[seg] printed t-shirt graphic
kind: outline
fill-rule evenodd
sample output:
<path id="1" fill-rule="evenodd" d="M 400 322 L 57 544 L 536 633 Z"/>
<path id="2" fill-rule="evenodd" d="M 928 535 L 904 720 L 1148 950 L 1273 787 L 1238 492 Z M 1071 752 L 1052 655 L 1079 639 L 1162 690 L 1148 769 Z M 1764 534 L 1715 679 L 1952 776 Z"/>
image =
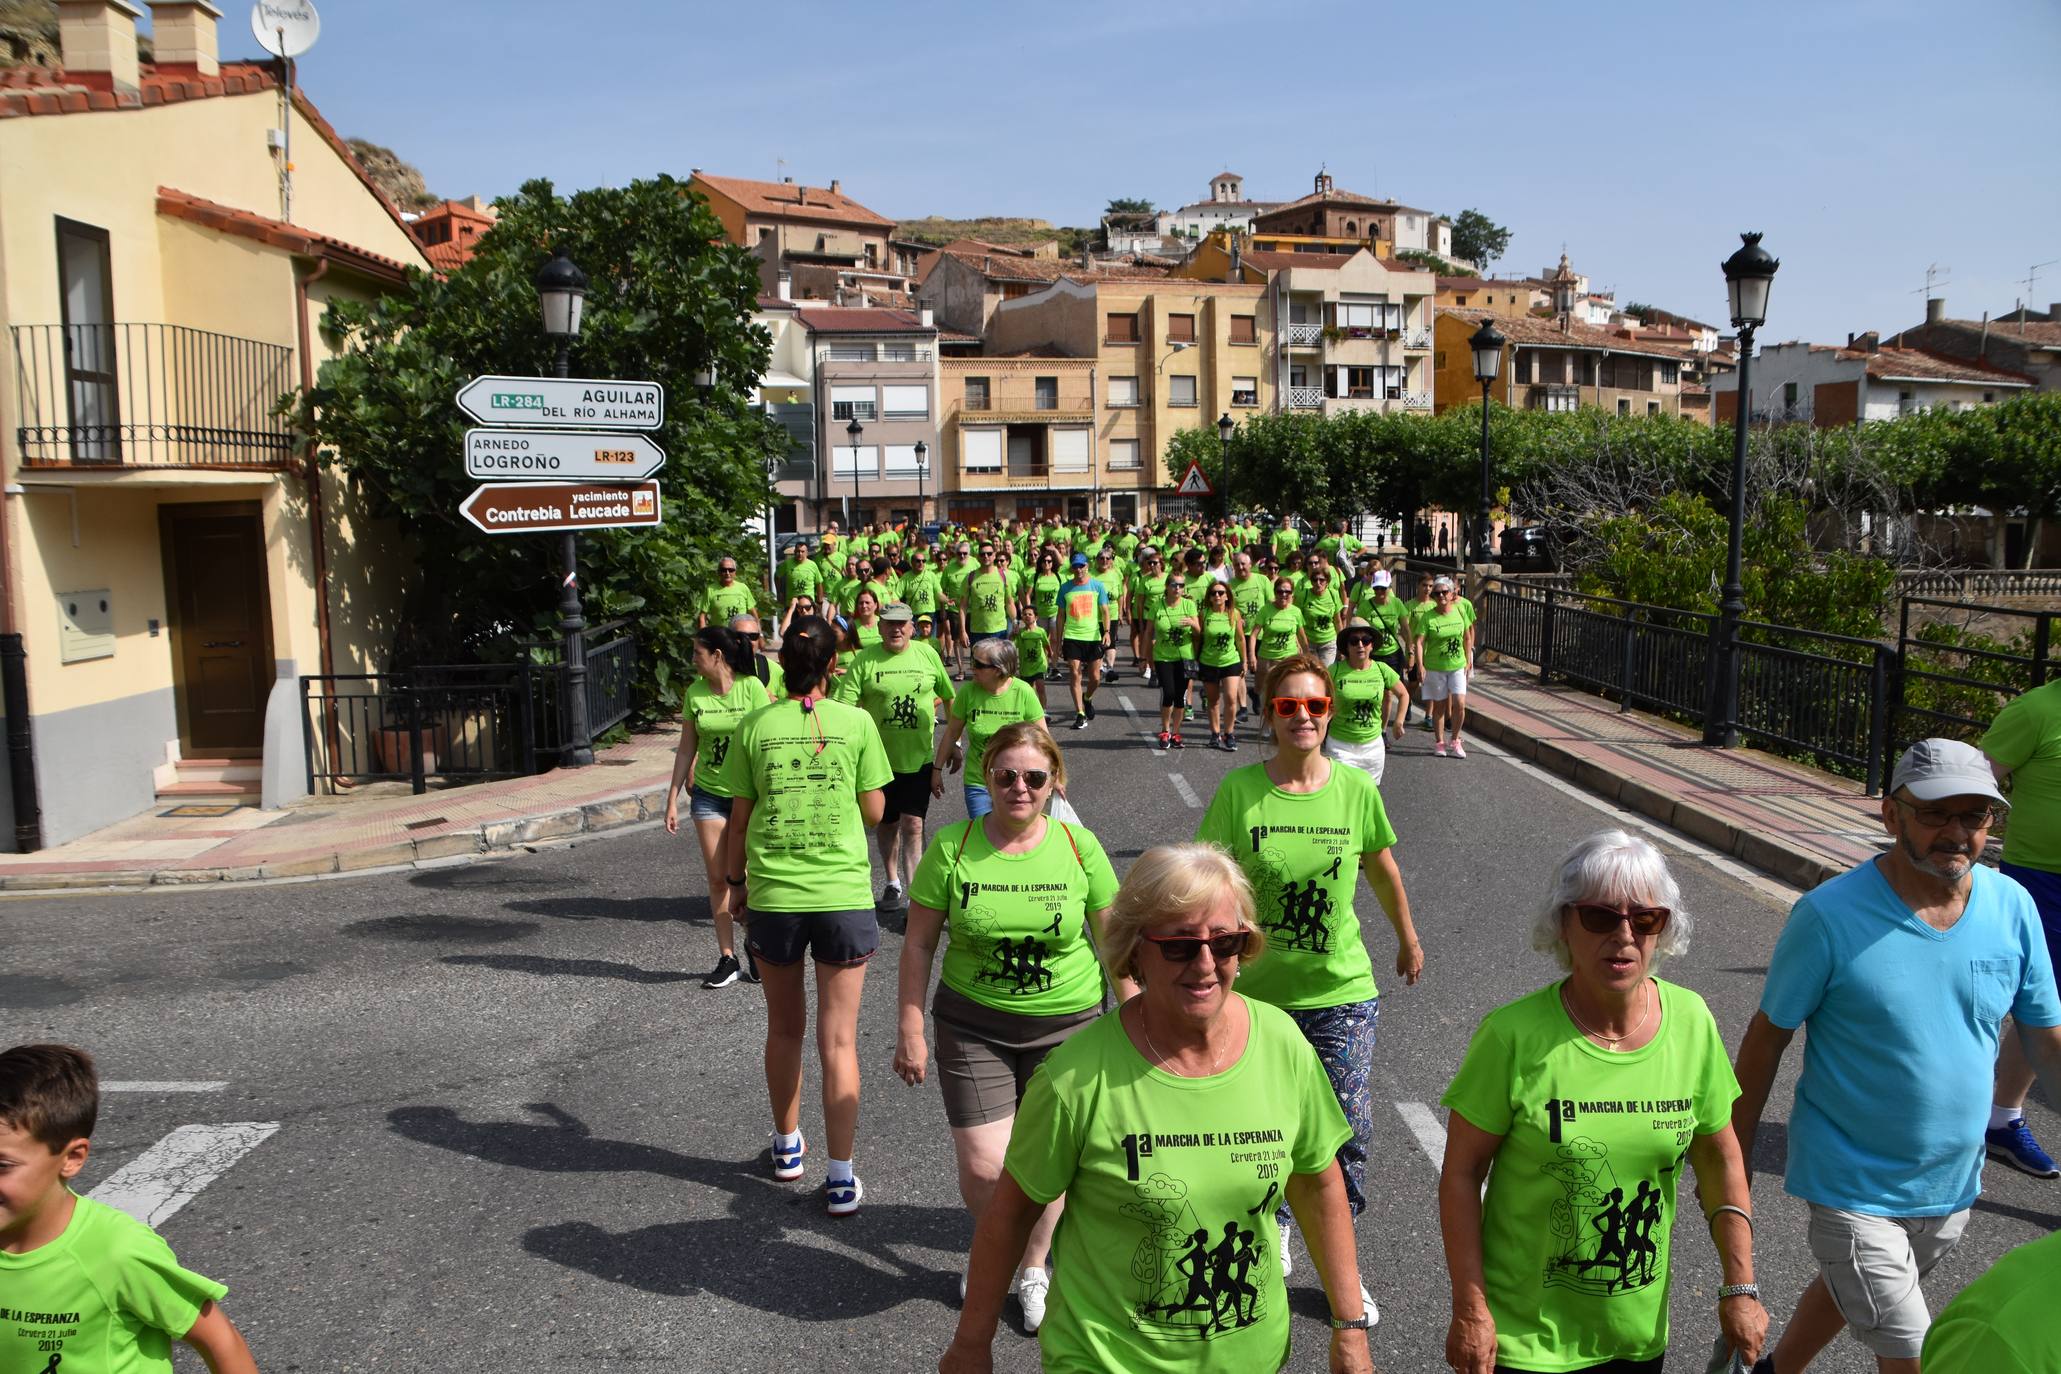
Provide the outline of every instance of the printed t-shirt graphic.
<path id="1" fill-rule="evenodd" d="M 1046 836 L 1036 849 L 1017 856 L 995 852 L 978 820 L 944 826 L 926 851 L 909 888 L 912 900 L 945 913 L 948 939 L 940 973 L 941 982 L 973 1001 L 995 1009 L 1029 1015 L 1068 1015 L 1094 1008 L 1101 1000 L 1104 985 L 1087 926 L 1088 915 L 1109 905 L 1118 887 L 1115 873 L 1098 840 L 1084 828 L 1049 820 Z"/>
<path id="2" fill-rule="evenodd" d="M 946 565 L 940 576 L 943 592 L 948 603 L 956 606 L 963 603 L 965 586 L 968 579 L 979 570 L 979 562 L 971 558 Z"/>
<path id="3" fill-rule="evenodd" d="M 1297 633 L 1305 626 L 1303 612 L 1293 604 L 1285 607 L 1271 606 L 1260 613 L 1257 622 L 1257 656 L 1266 659 L 1283 659 L 1292 656 L 1298 649 Z"/>
<path id="4" fill-rule="evenodd" d="M 1056 617 L 1058 600 L 1062 581 L 1056 574 L 1048 572 L 1037 575 L 1032 590 L 1032 600 L 1034 612 L 1039 619 L 1048 621 Z"/>
<path id="5" fill-rule="evenodd" d="M 1132 1045 L 1116 1013 L 1106 1015 L 1055 1049 L 1033 1075 L 1013 1131 L 1004 1165 L 1031 1199 L 1046 1203 L 1065 1191 L 1069 1210 L 1054 1240 L 1055 1268 L 1065 1276 L 1053 1289 L 1039 1344 L 1047 1374 L 1083 1374 L 1118 1369 L 1154 1374 L 1244 1374 L 1279 1369 L 1288 1356 L 1289 1321 L 1275 1213 L 1292 1174 L 1322 1171 L 1350 1134 L 1317 1054 L 1286 1015 L 1263 1004 L 1250 1003 L 1251 1032 L 1242 1058 L 1216 1075 L 1190 1080 L 1151 1067 Z"/>
<path id="6" fill-rule="evenodd" d="M 968 783 L 980 784 L 986 746 L 989 739 L 1007 724 L 1019 721 L 1044 721 L 1045 715 L 1033 689 L 1020 677 L 1011 677 L 1000 693 L 991 692 L 974 680 L 960 686 L 950 708 L 952 718 L 965 722 L 966 755 L 963 766 Z"/>
<path id="7" fill-rule="evenodd" d="M 1155 617 L 1162 603 L 1167 575 L 1162 571 L 1152 575 L 1138 575 L 1133 579 L 1131 612 L 1134 619 L 1150 620 Z"/>
<path id="8" fill-rule="evenodd" d="M 1331 673 L 1334 701 L 1330 737 L 1343 743 L 1368 744 L 1379 738 L 1386 693 L 1401 681 L 1393 669 L 1377 660 L 1370 660 L 1367 668 L 1358 670 L 1335 665 Z"/>
<path id="9" fill-rule="evenodd" d="M 1034 681 L 1044 676 L 1050 667 L 1050 634 L 1042 625 L 1030 624 L 1019 630 L 1013 638 L 1019 657 L 1019 673 L 1027 681 Z"/>
<path id="10" fill-rule="evenodd" d="M 1194 599 L 1184 595 L 1171 604 L 1163 604 L 1154 616 L 1153 658 L 1156 662 L 1194 659 L 1193 632 L 1183 621 L 1198 615 Z"/>
<path id="11" fill-rule="evenodd" d="M 1272 597 L 1272 588 L 1268 579 L 1256 573 L 1241 580 L 1235 579 L 1230 583 L 1233 604 L 1248 628 L 1252 627 Z"/>
<path id="12" fill-rule="evenodd" d="M 1313 646 L 1334 643 L 1337 637 L 1337 614 L 1342 604 L 1340 595 L 1335 586 L 1329 586 L 1320 594 L 1311 586 L 1304 589 L 1297 603 L 1304 614 L 1308 636 Z"/>
<path id="13" fill-rule="evenodd" d="M 732 616 L 756 610 L 756 599 L 752 586 L 742 581 L 736 581 L 726 587 L 718 584 L 709 586 L 704 593 L 701 608 L 708 616 L 710 624 L 727 625 Z"/>
<path id="14" fill-rule="evenodd" d="M 975 573 L 967 580 L 965 593 L 967 625 L 970 634 L 1000 633 L 1008 628 L 1011 580 L 1001 572 Z"/>
<path id="15" fill-rule="evenodd" d="M 1359 617 L 1367 620 L 1376 632 L 1375 657 L 1389 657 L 1400 650 L 1398 628 L 1405 615 L 1405 606 L 1391 593 L 1377 602 L 1372 588 L 1356 585 L 1353 600 L 1353 613 Z"/>
<path id="16" fill-rule="evenodd" d="M 1062 590 L 1060 603 L 1063 614 L 1063 640 L 1098 641 L 1103 638 L 1102 609 L 1109 602 L 1109 593 L 1100 581 L 1092 577 L 1085 583 L 1071 582 Z"/>
<path id="17" fill-rule="evenodd" d="M 878 646 L 859 652 L 835 689 L 835 700 L 864 708 L 877 725 L 891 769 L 898 774 L 916 773 L 932 760 L 935 724 L 934 705 L 937 700 L 950 700 L 955 689 L 936 652 L 926 643 L 912 641 L 898 654 Z"/>
<path id="18" fill-rule="evenodd" d="M 190 1330 L 206 1301 L 219 1301 L 228 1291 L 223 1285 L 180 1267 L 168 1243 L 138 1221 L 91 1198 L 78 1197 L 72 1219 L 58 1239 L 22 1254 L 0 1252 L 0 1370 L 81 1374 L 171 1374 L 170 1343 Z"/>
<path id="19" fill-rule="evenodd" d="M 746 834 L 746 871 L 751 909 L 784 912 L 859 910 L 873 905 L 867 834 L 854 795 L 886 786 L 892 776 L 879 731 L 869 714 L 855 707 L 825 698 L 805 712 L 799 702 L 781 702 L 749 715 L 738 727 L 722 772 L 732 795 L 754 801 Z"/>
<path id="20" fill-rule="evenodd" d="M 1423 667 L 1430 672 L 1451 672 L 1464 670 L 1466 666 L 1465 632 L 1474 622 L 1471 606 L 1456 606 L 1453 610 L 1423 616 L 1419 622 L 1419 633 L 1424 642 L 1422 650 Z"/>
<path id="21" fill-rule="evenodd" d="M 717 695 L 706 681 L 697 678 L 689 687 L 683 706 L 693 722 L 697 738 L 694 785 L 713 796 L 729 796 L 721 772 L 736 728 L 745 716 L 771 702 L 767 687 L 754 676 L 737 675 L 728 693 Z"/>
<path id="22" fill-rule="evenodd" d="M 1660 1356 L 1668 1346 L 1668 1251 L 1679 1177 L 1692 1139 L 1725 1128 L 1739 1090 L 1720 1034 L 1700 996 L 1654 978 L 1660 1002 L 1660 1031 L 1648 1046 L 1622 1053 L 1604 1050 L 1584 1037 L 1564 1011 L 1559 982 L 1497 1009 L 1483 1021 L 1442 1103 L 1482 1130 L 1503 1137 L 1483 1203 L 1482 1252 L 1499 1362 L 1524 1370 L 1576 1370 L 1617 1357 L 1637 1361 Z"/>
<path id="23" fill-rule="evenodd" d="M 1242 647 L 1238 642 L 1239 636 L 1234 632 L 1231 612 L 1209 612 L 1202 616 L 1202 646 L 1199 661 L 1209 667 L 1229 667 L 1242 662 Z"/>
<path id="24" fill-rule="evenodd" d="M 821 574 L 816 565 L 806 559 L 785 561 L 781 565 L 781 589 L 784 601 L 790 601 L 799 596 L 815 597 L 821 580 Z"/>
<path id="25" fill-rule="evenodd" d="M 940 581 L 934 569 L 927 566 L 920 572 L 910 574 L 903 579 L 902 594 L 904 602 L 918 615 L 935 614 L 940 601 Z"/>
<path id="26" fill-rule="evenodd" d="M 1268 931 L 1269 949 L 1264 959 L 1240 969 L 1239 992 L 1292 1010 L 1329 1007 L 1373 999 L 1377 994 L 1370 958 L 1360 933 L 1353 903 L 1362 855 L 1393 846 L 1396 838 L 1373 780 L 1358 768 L 1333 766 L 1327 782 L 1314 793 L 1289 793 L 1274 786 L 1261 763 L 1233 770 L 1220 784 L 1197 831 L 1196 839 L 1220 845 L 1240 863 L 1253 887 L 1259 924 Z"/>

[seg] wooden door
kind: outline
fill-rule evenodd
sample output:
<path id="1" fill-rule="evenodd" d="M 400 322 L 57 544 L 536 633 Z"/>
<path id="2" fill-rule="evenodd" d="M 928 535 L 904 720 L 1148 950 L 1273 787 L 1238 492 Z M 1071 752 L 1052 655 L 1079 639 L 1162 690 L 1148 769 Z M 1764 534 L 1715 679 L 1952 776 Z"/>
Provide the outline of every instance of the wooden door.
<path id="1" fill-rule="evenodd" d="M 184 753 L 200 757 L 213 750 L 261 747 L 265 706 L 273 675 L 262 529 L 258 512 L 160 507 L 170 585 L 170 615 L 176 661 L 175 687 Z"/>

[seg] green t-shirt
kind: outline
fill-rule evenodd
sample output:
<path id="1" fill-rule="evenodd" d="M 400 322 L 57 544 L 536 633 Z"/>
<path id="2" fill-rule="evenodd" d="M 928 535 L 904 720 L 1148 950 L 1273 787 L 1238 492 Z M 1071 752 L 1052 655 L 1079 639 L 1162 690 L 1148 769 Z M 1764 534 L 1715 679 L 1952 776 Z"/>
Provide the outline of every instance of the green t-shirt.
<path id="1" fill-rule="evenodd" d="M 1307 634 L 1313 646 L 1334 643 L 1337 637 L 1337 617 L 1342 605 L 1341 595 L 1334 584 L 1328 586 L 1320 595 L 1312 586 L 1305 586 L 1297 603 L 1304 612 Z"/>
<path id="2" fill-rule="evenodd" d="M 77 1197 L 70 1223 L 54 1241 L 21 1254 L 0 1252 L 0 1369 L 36 1372 L 64 1369 L 82 1374 L 171 1374 L 170 1345 L 190 1330 L 207 1301 L 219 1301 L 228 1291 L 223 1285 L 180 1267 L 170 1246 L 152 1230 L 122 1212 L 89 1198 Z"/>
<path id="3" fill-rule="evenodd" d="M 1242 663 L 1241 635 L 1234 629 L 1233 613 L 1220 611 L 1207 613 L 1202 616 L 1202 646 L 1198 661 L 1210 667 L 1229 667 Z"/>
<path id="4" fill-rule="evenodd" d="M 1243 579 L 1234 579 L 1230 584 L 1233 603 L 1247 626 L 1253 625 L 1272 597 L 1272 587 L 1270 579 L 1256 572 Z"/>
<path id="5" fill-rule="evenodd" d="M 1422 665 L 1427 672 L 1451 672 L 1463 670 L 1467 663 L 1465 633 L 1474 621 L 1470 609 L 1461 604 L 1453 609 L 1424 616 L 1418 622 L 1418 633 L 1423 642 L 1421 651 Z"/>
<path id="6" fill-rule="evenodd" d="M 707 615 L 710 625 L 726 626 L 733 616 L 756 611 L 756 596 L 752 586 L 742 581 L 736 581 L 727 586 L 711 585 L 704 592 L 700 609 Z"/>
<path id="7" fill-rule="evenodd" d="M 1334 700 L 1330 737 L 1343 743 L 1366 744 L 1378 738 L 1381 732 L 1385 698 L 1388 691 L 1399 684 L 1400 678 L 1392 668 L 1377 660 L 1370 660 L 1367 669 L 1351 670 L 1342 660 L 1330 669 Z"/>
<path id="8" fill-rule="evenodd" d="M 1187 1079 L 1150 1066 L 1129 1040 L 1118 1012 L 1103 1016 L 1055 1049 L 1034 1073 L 1016 1118 L 1003 1166 L 1033 1201 L 1068 1198 L 1054 1241 L 1055 1280 L 1039 1339 L 1046 1374 L 1273 1374 L 1289 1357 L 1290 1321 L 1275 1214 L 1291 1176 L 1322 1172 L 1351 1134 L 1318 1055 L 1284 1012 L 1247 998 L 1251 1031 L 1240 1059 L 1213 1075 Z"/>
<path id="9" fill-rule="evenodd" d="M 940 578 L 935 570 L 927 565 L 922 571 L 909 574 L 903 578 L 902 591 L 903 601 L 917 614 L 935 614 L 939 605 L 941 593 Z"/>
<path id="10" fill-rule="evenodd" d="M 1692 1139 L 1726 1128 L 1739 1089 L 1715 1020 L 1698 994 L 1655 978 L 1662 1023 L 1652 1044 L 1626 1053 L 1609 1052 L 1582 1035 L 1564 1009 L 1558 981 L 1487 1015 L 1441 1102 L 1479 1129 L 1501 1137 L 1483 1202 L 1481 1246 L 1487 1300 L 1496 1326 L 1498 1363 L 1525 1370 L 1570 1371 L 1615 1359 L 1638 1362 L 1660 1356 L 1668 1348 L 1668 1253 L 1678 1182 Z"/>
<path id="11" fill-rule="evenodd" d="M 1123 559 L 1128 562 L 1131 558 L 1140 541 L 1139 536 L 1133 532 L 1125 532 L 1113 541 Z"/>
<path id="12" fill-rule="evenodd" d="M 754 801 L 746 833 L 745 861 L 750 909 L 772 912 L 869 910 L 874 904 L 866 829 L 855 797 L 886 786 L 892 775 L 879 731 L 869 714 L 849 705 L 826 699 L 815 701 L 807 712 L 794 700 L 777 703 L 750 715 L 738 726 L 722 773 L 732 795 Z"/>
<path id="13" fill-rule="evenodd" d="M 696 749 L 692 784 L 711 796 L 729 796 L 721 773 L 736 729 L 745 716 L 771 702 L 767 687 L 754 676 L 738 675 L 727 693 L 718 695 L 706 681 L 697 678 L 689 687 L 682 707 L 696 730 Z"/>
<path id="14" fill-rule="evenodd" d="M 770 702 L 776 702 L 786 698 L 784 671 L 777 657 L 762 656 L 768 673 L 762 684 L 765 688 Z"/>
<path id="15" fill-rule="evenodd" d="M 2003 861 L 2028 868 L 2061 873 L 2061 678 L 2016 697 L 2002 709 L 1979 744 L 1990 758 L 2012 769 L 2007 787 L 2012 806 L 2002 854 Z"/>
<path id="16" fill-rule="evenodd" d="M 942 589 L 947 603 L 955 606 L 962 602 L 966 580 L 979 570 L 979 561 L 969 558 L 962 561 L 956 561 L 945 566 L 940 574 Z"/>
<path id="17" fill-rule="evenodd" d="M 1007 575 L 996 570 L 984 574 L 978 573 L 968 579 L 965 585 L 966 622 L 969 634 L 999 633 L 1007 630 L 1009 622 L 1009 609 L 1012 598 L 1012 579 Z"/>
<path id="18" fill-rule="evenodd" d="M 1269 934 L 1266 957 L 1239 972 L 1240 992 L 1289 1009 L 1325 1008 L 1374 999 L 1377 991 L 1354 903 L 1362 856 L 1394 846 L 1396 837 L 1372 777 L 1360 769 L 1334 764 L 1324 785 L 1311 793 L 1289 793 L 1274 786 L 1261 763 L 1232 770 L 1219 786 L 1198 829 L 1196 839 L 1220 845 L 1241 864 L 1254 890 L 1258 922 Z"/>
<path id="19" fill-rule="evenodd" d="M 978 820 L 943 826 L 925 853 L 908 890 L 913 901 L 945 914 L 947 939 L 940 975 L 942 983 L 982 1006 L 1024 1015 L 1053 1016 L 1076 1014 L 1099 1005 L 1104 987 L 1088 917 L 1111 904 L 1118 885 L 1111 863 L 1094 835 L 1083 827 L 1047 820 L 1047 834 L 1035 849 L 1015 856 L 996 852 Z"/>
<path id="20" fill-rule="evenodd" d="M 955 689 L 939 658 L 929 644 L 912 640 L 898 653 L 877 645 L 857 654 L 847 672 L 837 681 L 835 700 L 864 708 L 877 725 L 890 767 L 895 774 L 917 773 L 932 761 L 935 727 L 934 704 L 952 697 Z"/>
<path id="21" fill-rule="evenodd" d="M 1421 627 L 1425 619 L 1438 610 L 1436 602 L 1416 601 L 1405 602 L 1403 615 L 1405 623 L 1413 640 L 1420 638 L 1422 633 Z"/>
<path id="22" fill-rule="evenodd" d="M 990 692 L 976 681 L 969 680 L 960 686 L 950 708 L 951 718 L 965 723 L 965 746 L 964 775 L 968 782 L 981 786 L 984 752 L 989 739 L 1006 725 L 1020 721 L 1043 721 L 1046 715 L 1031 686 L 1020 677 L 1011 677 L 1000 693 Z"/>
<path id="23" fill-rule="evenodd" d="M 1368 621 L 1378 634 L 1374 652 L 1377 657 L 1387 657 L 1400 651 L 1400 626 L 1405 616 L 1405 605 L 1391 592 L 1378 603 L 1372 593 L 1374 589 L 1355 583 L 1353 599 L 1353 610 L 1355 615 Z"/>
<path id="24" fill-rule="evenodd" d="M 1302 548 L 1302 533 L 1298 530 L 1284 526 L 1276 529 L 1271 540 L 1277 559 L 1285 558 L 1288 554 L 1298 551 Z"/>
<path id="25" fill-rule="evenodd" d="M 1034 612 L 1039 619 L 1048 621 L 1056 618 L 1059 590 L 1063 581 L 1057 574 L 1048 572 L 1037 575 L 1032 586 L 1032 601 Z"/>
<path id="26" fill-rule="evenodd" d="M 1927 1374 L 2051 1374 L 2061 1366 L 2061 1303 L 2056 1302 L 2055 1276 L 2061 1273 L 2061 1230 L 2007 1252 L 1949 1302 L 1929 1328 L 1923 1345 L 1922 1366 Z"/>
<path id="27" fill-rule="evenodd" d="M 1030 624 L 1018 631 L 1012 640 L 1019 654 L 1019 673 L 1026 681 L 1042 677 L 1050 668 L 1050 634 L 1041 624 Z"/>
<path id="28" fill-rule="evenodd" d="M 1294 605 L 1284 607 L 1268 603 L 1253 623 L 1257 637 L 1256 656 L 1262 659 L 1275 660 L 1288 658 L 1297 652 L 1299 647 L 1298 632 L 1304 628 L 1304 613 Z"/>
<path id="29" fill-rule="evenodd" d="M 805 559 L 784 561 L 780 566 L 780 583 L 783 603 L 804 596 L 815 599 L 823 575 L 817 565 Z"/>
<path id="30" fill-rule="evenodd" d="M 1069 582 L 1060 594 L 1059 604 L 1062 615 L 1062 638 L 1066 640 L 1090 642 L 1102 641 L 1105 610 L 1110 600 L 1107 587 L 1091 576 L 1086 582 Z"/>
<path id="31" fill-rule="evenodd" d="M 1130 611 L 1133 618 L 1150 620 L 1155 618 L 1162 603 L 1167 576 L 1164 571 L 1150 576 L 1141 573 L 1133 576 L 1130 589 L 1131 597 Z"/>
<path id="32" fill-rule="evenodd" d="M 1194 659 L 1194 633 L 1182 622 L 1187 618 L 1200 616 L 1193 598 L 1184 595 L 1171 604 L 1162 604 L 1154 617 L 1153 658 L 1155 662 Z"/>

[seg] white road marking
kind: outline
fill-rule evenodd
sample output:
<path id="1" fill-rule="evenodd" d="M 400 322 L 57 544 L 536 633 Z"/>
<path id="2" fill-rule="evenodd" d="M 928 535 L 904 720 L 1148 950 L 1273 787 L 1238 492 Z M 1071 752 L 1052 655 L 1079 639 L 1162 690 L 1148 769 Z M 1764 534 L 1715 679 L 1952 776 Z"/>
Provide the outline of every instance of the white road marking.
<path id="1" fill-rule="evenodd" d="M 206 1186 L 279 1129 L 279 1123 L 245 1122 L 180 1126 L 95 1187 L 88 1196 L 124 1212 L 151 1227 L 159 1226 L 196 1197 Z"/>
<path id="2" fill-rule="evenodd" d="M 1119 692 L 1117 696 L 1120 704 L 1127 714 L 1134 716 L 1138 713 L 1136 705 L 1127 693 Z"/>
<path id="3" fill-rule="evenodd" d="M 228 1085 L 228 1081 L 200 1080 L 117 1080 L 101 1082 L 100 1089 L 103 1093 L 202 1093 L 223 1091 Z"/>
<path id="4" fill-rule="evenodd" d="M 1172 773 L 1167 776 L 1174 789 L 1188 807 L 1192 809 L 1201 809 L 1203 804 L 1200 798 L 1182 774 Z"/>
<path id="5" fill-rule="evenodd" d="M 1446 1143 L 1446 1132 L 1433 1111 L 1422 1102 L 1395 1102 L 1395 1107 L 1423 1151 L 1435 1168 L 1442 1167 Z"/>

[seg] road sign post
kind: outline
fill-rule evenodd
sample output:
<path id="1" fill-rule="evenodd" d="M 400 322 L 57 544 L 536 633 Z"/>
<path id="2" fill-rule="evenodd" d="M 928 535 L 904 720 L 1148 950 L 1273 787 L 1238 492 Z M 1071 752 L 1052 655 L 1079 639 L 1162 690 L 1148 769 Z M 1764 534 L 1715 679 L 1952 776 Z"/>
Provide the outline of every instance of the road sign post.
<path id="1" fill-rule="evenodd" d="M 483 425 L 540 426 L 562 429 L 652 430 L 662 427 L 664 416 L 664 388 L 655 382 L 486 375 L 472 379 L 455 394 L 460 409 Z"/>
<path id="2" fill-rule="evenodd" d="M 467 476 L 487 480 L 536 480 L 641 481 L 663 470 L 666 454 L 642 434 L 512 428 L 476 428 L 466 431 L 465 460 Z"/>
<path id="3" fill-rule="evenodd" d="M 1177 495 L 1200 497 L 1212 494 L 1214 489 L 1197 461 L 1191 460 L 1176 488 Z"/>
<path id="4" fill-rule="evenodd" d="M 649 481 L 626 485 L 585 482 L 496 482 L 479 485 L 459 508 L 465 519 L 487 534 L 571 533 L 589 529 L 652 527 L 661 523 L 662 508 L 658 483 Z"/>

